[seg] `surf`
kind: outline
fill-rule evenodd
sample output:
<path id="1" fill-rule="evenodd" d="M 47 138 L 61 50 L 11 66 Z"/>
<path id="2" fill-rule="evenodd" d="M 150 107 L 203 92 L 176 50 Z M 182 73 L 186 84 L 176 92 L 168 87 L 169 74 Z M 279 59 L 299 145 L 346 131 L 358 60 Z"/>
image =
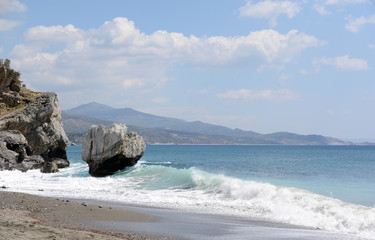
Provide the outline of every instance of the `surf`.
<path id="1" fill-rule="evenodd" d="M 10 190 L 48 196 L 99 200 L 127 204 L 176 209 L 211 214 L 233 216 L 259 220 L 305 226 L 312 228 L 356 235 L 369 238 L 375 236 L 375 209 L 342 201 L 310 192 L 302 189 L 273 185 L 269 183 L 245 180 L 220 174 L 210 173 L 194 167 L 186 168 L 172 162 L 162 162 L 154 163 L 141 161 L 135 166 L 119 172 L 112 176 L 101 178 L 95 178 L 87 175 L 87 166 L 82 163 L 73 163 L 71 167 L 54 174 L 42 174 L 37 170 L 29 171 L 25 173 L 14 171 L 4 171 L 0 177 L 0 181 L 7 186 L 11 186 Z"/>

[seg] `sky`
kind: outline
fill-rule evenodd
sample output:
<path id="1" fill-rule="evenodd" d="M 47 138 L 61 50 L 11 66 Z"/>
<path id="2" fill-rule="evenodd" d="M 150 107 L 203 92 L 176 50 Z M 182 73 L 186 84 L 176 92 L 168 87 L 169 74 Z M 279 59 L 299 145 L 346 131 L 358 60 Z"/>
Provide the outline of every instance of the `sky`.
<path id="1" fill-rule="evenodd" d="M 138 1 L 118 0 L 60 0 L 0 0 L 0 58 L 12 60 L 11 67 L 21 72 L 21 80 L 30 88 L 37 91 L 56 91 L 62 109 L 68 109 L 93 101 L 120 108 L 128 107 L 148 113 L 192 121 L 200 121 L 219 125 L 264 133 L 284 131 L 302 134 L 318 134 L 345 139 L 375 139 L 375 1 L 371 0 L 252 0 L 180 0 Z"/>

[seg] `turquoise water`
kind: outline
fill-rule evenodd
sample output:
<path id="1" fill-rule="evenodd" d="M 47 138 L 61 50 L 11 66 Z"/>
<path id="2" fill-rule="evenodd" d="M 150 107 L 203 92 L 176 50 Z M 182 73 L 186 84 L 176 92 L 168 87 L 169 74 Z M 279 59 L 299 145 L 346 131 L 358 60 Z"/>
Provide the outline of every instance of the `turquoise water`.
<path id="1" fill-rule="evenodd" d="M 369 146 L 178 146 L 153 146 L 147 146 L 147 150 L 142 160 L 144 161 L 164 163 L 171 162 L 171 166 L 178 168 L 189 168 L 194 167 L 208 172 L 236 177 L 245 180 L 251 180 L 304 189 L 327 196 L 331 196 L 344 201 L 372 207 L 375 205 L 375 146 Z"/>
<path id="2" fill-rule="evenodd" d="M 303 189 L 327 196 L 339 199 L 344 201 L 371 207 L 375 206 L 375 146 L 234 146 L 196 145 L 149 145 L 141 161 L 143 165 L 169 167 L 177 169 L 186 169 L 193 168 L 216 174 L 221 174 L 245 180 L 250 180 L 282 186 L 294 187 Z M 71 162 L 81 162 L 81 146 L 68 147 L 68 155 Z M 154 188 L 165 188 L 166 181 L 154 183 Z M 176 179 L 168 178 L 173 186 Z M 84 171 L 83 175 L 88 175 Z"/>
<path id="3" fill-rule="evenodd" d="M 167 146 L 148 146 L 145 153 L 137 165 L 103 178 L 97 178 L 89 176 L 87 164 L 81 160 L 81 146 L 68 147 L 68 157 L 72 165 L 55 174 L 42 174 L 37 169 L 24 173 L 17 171 L 3 171 L 0 177 L 0 185 L 12 186 L 9 190 L 48 196 L 89 199 L 135 205 L 177 209 L 185 211 L 222 215 L 299 225 L 368 238 L 375 238 L 375 147 L 367 146 L 185 146 L 178 145 Z"/>

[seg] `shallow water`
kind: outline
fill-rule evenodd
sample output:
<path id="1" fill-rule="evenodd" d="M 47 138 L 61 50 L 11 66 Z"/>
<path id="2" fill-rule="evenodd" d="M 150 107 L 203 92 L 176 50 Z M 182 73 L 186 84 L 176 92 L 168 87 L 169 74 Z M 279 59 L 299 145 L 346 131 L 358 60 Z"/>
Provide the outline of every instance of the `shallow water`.
<path id="1" fill-rule="evenodd" d="M 42 195 L 89 199 L 176 209 L 200 213 L 206 213 L 248 218 L 264 221 L 301 225 L 341 233 L 347 233 L 365 237 L 375 237 L 375 173 L 375 147 L 334 146 L 148 146 L 145 155 L 137 165 L 105 178 L 93 178 L 88 175 L 88 167 L 80 158 L 80 146 L 68 147 L 68 157 L 72 164 L 70 168 L 61 170 L 58 174 L 41 174 L 37 169 L 26 173 L 16 172 L 1 172 L 0 183 L 9 186 L 11 191 L 19 191 Z"/>

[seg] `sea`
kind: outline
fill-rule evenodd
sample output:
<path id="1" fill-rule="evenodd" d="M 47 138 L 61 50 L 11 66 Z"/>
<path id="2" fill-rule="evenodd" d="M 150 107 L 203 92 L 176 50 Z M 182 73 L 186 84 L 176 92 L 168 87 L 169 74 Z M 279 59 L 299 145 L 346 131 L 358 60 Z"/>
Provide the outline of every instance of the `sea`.
<path id="1" fill-rule="evenodd" d="M 88 173 L 88 166 L 81 158 L 81 146 L 68 146 L 68 156 L 71 166 L 54 174 L 43 174 L 38 170 L 32 170 L 25 173 L 17 171 L 4 171 L 0 173 L 0 184 L 9 187 L 9 191 L 21 192 L 46 196 L 93 200 L 140 206 L 173 209 L 190 212 L 228 216 L 278 223 L 299 225 L 314 229 L 319 229 L 366 238 L 375 239 L 375 146 L 281 146 L 176 145 L 148 145 L 144 155 L 135 166 L 117 172 L 111 176 L 99 178 L 91 177 Z"/>

